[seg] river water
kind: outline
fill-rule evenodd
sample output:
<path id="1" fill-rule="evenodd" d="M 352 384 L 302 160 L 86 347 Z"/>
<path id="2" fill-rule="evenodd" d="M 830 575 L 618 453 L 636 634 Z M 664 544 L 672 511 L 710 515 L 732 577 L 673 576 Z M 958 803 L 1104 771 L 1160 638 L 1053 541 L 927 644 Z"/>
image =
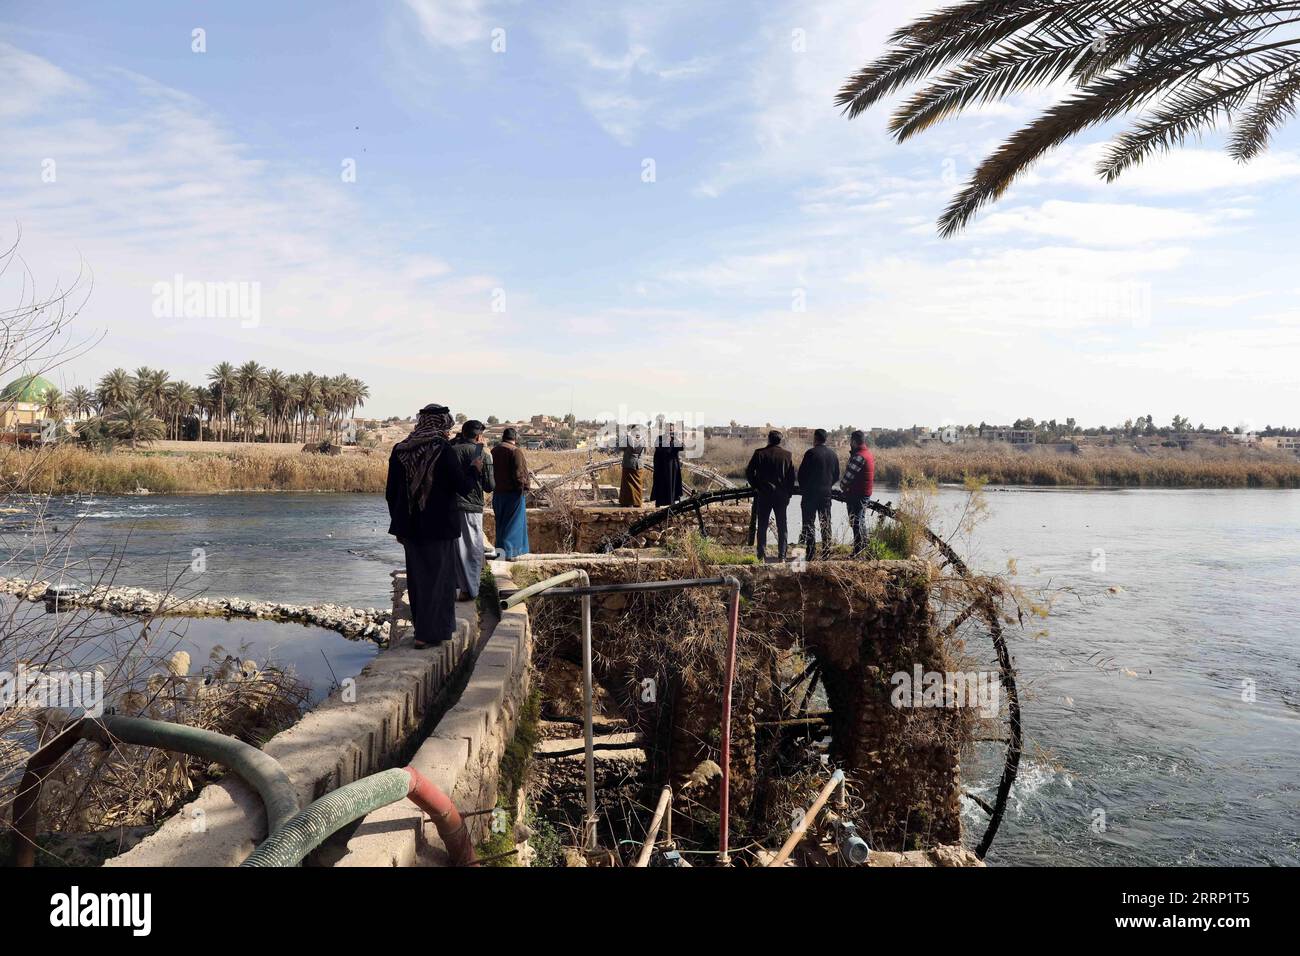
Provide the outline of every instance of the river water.
<path id="1" fill-rule="evenodd" d="M 954 542 L 979 570 L 1001 571 L 1015 558 L 1018 582 L 1055 596 L 1049 619 L 1009 633 L 1021 678 L 1027 753 L 990 861 L 1005 864 L 1300 864 L 1300 491 L 1082 490 L 989 489 L 989 515 L 970 538 Z M 401 551 L 388 535 L 385 505 L 379 496 L 269 494 L 130 498 L 54 498 L 45 505 L 46 531 L 39 537 L 20 533 L 30 515 L 7 515 L 0 522 L 5 575 L 14 576 L 58 534 L 77 528 L 67 554 L 69 576 L 86 583 L 115 567 L 118 584 L 288 601 L 384 607 L 389 601 L 389 572 L 401 564 Z M 305 669 L 314 687 L 327 680 L 320 650 L 325 649 L 332 678 L 357 672 L 374 649 L 331 634 L 288 625 L 192 621 L 207 644 L 251 639 L 255 651 L 274 647 L 276 658 Z M 947 488 L 938 494 L 939 527 L 953 528 L 966 496 Z M 982 830 L 982 814 L 973 803 L 966 806 L 971 832 Z M 987 796 L 994 779 L 972 779 L 971 789 Z M 200 555 L 202 574 L 190 569 Z"/>

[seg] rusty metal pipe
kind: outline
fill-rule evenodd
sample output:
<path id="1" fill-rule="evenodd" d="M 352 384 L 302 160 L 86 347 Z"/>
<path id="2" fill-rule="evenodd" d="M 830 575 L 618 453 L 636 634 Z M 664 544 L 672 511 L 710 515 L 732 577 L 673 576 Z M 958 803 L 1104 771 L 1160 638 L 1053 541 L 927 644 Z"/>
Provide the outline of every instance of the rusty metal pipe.
<path id="1" fill-rule="evenodd" d="M 592 740 L 592 707 L 591 596 L 599 594 L 641 591 L 654 592 L 699 587 L 728 587 L 731 591 L 726 677 L 724 683 L 721 768 L 722 772 L 722 788 L 720 821 L 721 863 L 728 863 L 730 731 L 731 704 L 738 636 L 740 581 L 733 576 L 591 585 L 587 571 L 579 569 L 559 574 L 519 590 L 501 592 L 500 606 L 503 611 L 532 597 L 581 597 L 584 686 L 584 726 L 586 767 L 587 817 L 584 827 L 584 842 L 588 850 L 595 846 L 594 750 Z M 562 588 L 558 586 L 576 578 L 584 582 L 576 587 Z"/>
<path id="2" fill-rule="evenodd" d="M 587 851 L 595 850 L 597 821 L 595 805 L 593 721 L 593 663 L 592 640 L 592 607 L 590 594 L 583 594 L 581 601 L 584 704 L 584 753 L 587 814 L 584 824 L 584 844 Z M 584 569 L 579 572 L 583 587 L 590 587 L 590 577 Z"/>
<path id="3" fill-rule="evenodd" d="M 58 762 L 82 737 L 81 719 L 79 718 L 34 752 L 29 759 L 12 804 L 12 824 L 14 832 L 14 866 L 29 869 L 35 865 L 36 838 L 40 820 L 39 803 L 44 780 Z"/>
<path id="4" fill-rule="evenodd" d="M 721 778 L 719 835 L 720 839 L 719 862 L 723 866 L 729 865 L 729 803 L 731 724 L 731 714 L 738 639 L 740 585 L 737 579 L 729 577 L 724 579 L 731 589 L 729 612 L 729 631 L 723 693 L 723 706 L 721 736 Z"/>

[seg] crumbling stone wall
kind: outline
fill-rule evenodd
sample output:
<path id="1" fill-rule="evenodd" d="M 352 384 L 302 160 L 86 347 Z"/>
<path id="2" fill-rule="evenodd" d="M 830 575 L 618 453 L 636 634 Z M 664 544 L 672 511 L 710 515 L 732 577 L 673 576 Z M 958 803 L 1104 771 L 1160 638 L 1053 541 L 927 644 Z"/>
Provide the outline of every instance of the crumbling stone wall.
<path id="1" fill-rule="evenodd" d="M 598 551 L 602 542 L 625 531 L 631 524 L 655 510 L 651 505 L 640 509 L 618 507 L 611 505 L 554 506 L 528 509 L 530 551 L 539 554 L 590 553 Z M 750 510 L 748 504 L 734 505 L 709 505 L 704 511 L 704 524 L 710 538 L 718 543 L 731 546 L 744 546 L 747 534 Z M 668 540 L 679 539 L 698 527 L 695 516 L 680 516 L 630 542 L 629 547 L 656 547 Z M 484 513 L 484 533 L 490 541 L 495 539 L 495 521 L 490 506 Z"/>
<path id="2" fill-rule="evenodd" d="M 797 655 L 817 662 L 831 713 L 832 761 L 846 769 L 874 845 L 882 850 L 899 850 L 960 841 L 959 752 L 969 732 L 968 715 L 948 709 L 897 708 L 891 703 L 892 675 L 915 669 L 944 672 L 953 668 L 934 628 L 926 564 L 911 562 L 814 562 L 799 572 L 787 566 L 709 568 L 707 574 L 732 574 L 742 582 L 741 663 L 733 696 L 731 805 L 738 817 L 750 812 L 768 781 L 759 779 L 759 721 L 772 719 L 777 665 Z M 716 808 L 716 762 L 720 755 L 722 663 L 725 644 L 724 591 L 605 595 L 595 599 L 593 629 L 597 679 L 622 716 L 647 736 L 651 789 L 667 781 L 696 807 Z M 594 583 L 689 576 L 699 573 L 673 562 L 573 561 L 537 565 L 529 580 L 584 566 Z M 540 646 L 551 644 L 537 662 L 544 668 L 546 652 L 578 661 L 578 601 L 566 600 L 533 605 Z M 709 618 L 683 641 L 677 633 L 686 615 Z M 691 665 L 679 669 L 675 655 Z"/>
<path id="3" fill-rule="evenodd" d="M 858 797 L 865 803 L 862 818 L 870 828 L 873 845 L 891 851 L 960 841 L 960 749 L 970 732 L 972 714 L 954 709 L 896 707 L 892 701 L 895 673 L 946 672 L 954 667 L 937 635 L 931 604 L 928 568 L 921 562 L 881 562 L 868 565 L 841 565 L 852 573 L 836 573 L 836 564 L 812 565 L 807 573 L 790 575 L 766 574 L 756 584 L 767 593 L 745 619 L 746 626 L 785 629 L 808 656 L 816 661 L 831 711 L 832 759 L 846 769 Z"/>

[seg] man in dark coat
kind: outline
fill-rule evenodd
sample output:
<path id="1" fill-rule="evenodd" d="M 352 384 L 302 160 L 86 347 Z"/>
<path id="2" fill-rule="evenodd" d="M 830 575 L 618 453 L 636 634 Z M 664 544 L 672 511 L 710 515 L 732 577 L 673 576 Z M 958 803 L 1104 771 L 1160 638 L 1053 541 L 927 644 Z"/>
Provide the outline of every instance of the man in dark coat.
<path id="1" fill-rule="evenodd" d="M 389 462 L 386 495 L 391 520 L 389 530 L 406 549 L 407 587 L 417 648 L 435 646 L 450 638 L 455 630 L 455 603 L 457 580 L 456 542 L 460 535 L 457 496 L 469 493 L 478 484 L 481 464 L 467 470 L 461 467 L 446 438 L 454 421 L 447 407 L 431 403 L 420 411 L 415 428 L 408 437 L 394 446 Z"/>
<path id="2" fill-rule="evenodd" d="M 456 542 L 459 600 L 472 600 L 478 595 L 485 554 L 483 519 L 484 505 L 484 492 L 491 493 L 494 489 L 494 472 L 491 455 L 487 451 L 484 438 L 485 425 L 480 421 L 468 420 L 462 426 L 460 434 L 450 445 L 462 470 L 472 474 L 478 462 L 478 481 L 468 494 L 457 495 L 457 505 L 460 534 Z"/>
<path id="3" fill-rule="evenodd" d="M 653 472 L 652 497 L 656 505 L 661 507 L 669 505 L 682 497 L 683 491 L 681 456 L 684 450 L 684 444 L 676 434 L 674 425 L 670 422 L 666 436 L 662 434 L 657 437 L 653 457 Z"/>
<path id="4" fill-rule="evenodd" d="M 767 446 L 754 452 L 746 470 L 747 481 L 756 491 L 755 499 L 757 524 L 756 549 L 758 559 L 766 561 L 766 541 L 769 519 L 775 514 L 778 537 L 778 560 L 786 560 L 788 543 L 787 522 L 787 508 L 795 487 L 796 475 L 790 452 L 780 447 L 782 434 L 774 430 L 769 433 Z"/>
<path id="5" fill-rule="evenodd" d="M 820 523 L 822 542 L 822 559 L 830 558 L 831 547 L 831 493 L 840 476 L 838 457 L 827 445 L 827 432 L 823 429 L 817 429 L 814 434 L 814 445 L 805 452 L 798 471 L 798 483 L 801 496 L 801 514 L 802 520 L 801 541 L 805 547 L 805 559 L 812 560 L 815 555 L 816 539 L 815 524 Z"/>

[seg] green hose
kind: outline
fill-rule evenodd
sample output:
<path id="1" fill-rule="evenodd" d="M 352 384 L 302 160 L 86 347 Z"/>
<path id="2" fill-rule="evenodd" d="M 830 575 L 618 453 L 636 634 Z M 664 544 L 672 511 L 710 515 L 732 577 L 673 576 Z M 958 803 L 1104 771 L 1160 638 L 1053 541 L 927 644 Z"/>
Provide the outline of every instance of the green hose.
<path id="1" fill-rule="evenodd" d="M 394 768 L 352 782 L 325 795 L 295 815 L 282 826 L 275 829 L 241 865 L 247 867 L 291 867 L 296 865 L 327 838 L 348 824 L 376 810 L 405 798 L 411 790 L 412 776 L 404 768 Z"/>
<path id="2" fill-rule="evenodd" d="M 268 833 L 274 833 L 299 811 L 296 791 L 284 770 L 274 758 L 254 746 L 229 736 L 180 724 L 134 717 L 107 715 L 97 719 L 86 719 L 81 736 L 110 747 L 117 742 L 154 747 L 198 757 L 229 768 L 258 792 L 266 808 Z"/>

